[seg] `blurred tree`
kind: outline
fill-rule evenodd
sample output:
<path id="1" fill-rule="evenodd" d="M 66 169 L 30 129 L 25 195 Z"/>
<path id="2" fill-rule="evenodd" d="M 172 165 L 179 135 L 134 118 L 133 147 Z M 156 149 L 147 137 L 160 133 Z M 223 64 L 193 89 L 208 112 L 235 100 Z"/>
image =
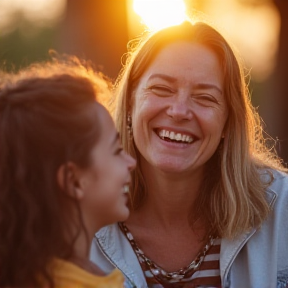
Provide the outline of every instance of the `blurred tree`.
<path id="1" fill-rule="evenodd" d="M 83 1 L 67 0 L 66 16 L 59 28 L 58 51 L 76 55 L 79 57 L 92 61 L 105 74 L 114 79 L 117 75 L 121 67 L 121 57 L 126 51 L 126 46 L 128 39 L 127 19 L 126 6 L 126 1 L 122 0 L 87 0 Z"/>
<path id="2" fill-rule="evenodd" d="M 33 62 L 40 61 L 47 59 L 49 55 L 47 53 L 50 48 L 54 48 L 54 44 L 55 30 L 52 28 L 47 28 L 39 30 L 36 34 L 29 37 L 26 37 L 19 28 L 10 33 L 0 37 L 0 64 L 2 69 L 9 71 L 16 71 L 20 68 L 28 65 Z"/>
<path id="3" fill-rule="evenodd" d="M 272 78 L 272 88 L 270 96 L 273 100 L 275 115 L 273 115 L 275 118 L 275 122 L 274 133 L 279 139 L 279 153 L 286 163 L 288 162 L 288 129 L 287 125 L 288 121 L 288 78 L 287 74 L 288 60 L 288 1 L 284 0 L 274 0 L 275 4 L 279 11 L 281 19 L 281 24 L 279 40 L 279 46 L 277 62 L 276 68 Z"/>
<path id="4" fill-rule="evenodd" d="M 33 62 L 45 60 L 49 57 L 48 52 L 50 48 L 55 48 L 54 44 L 56 27 L 59 22 L 65 8 L 65 0 L 48 0 L 44 1 L 32 0 L 20 1 L 16 0 L 2 1 L 0 0 L 0 64 L 2 69 L 11 70 L 17 70 L 22 67 L 26 66 Z"/>
<path id="5" fill-rule="evenodd" d="M 286 70 L 288 66 L 288 1 L 284 0 L 272 0 L 277 8 L 278 9 L 281 20 L 277 58 L 276 65 L 273 74 L 265 82 L 260 85 L 254 84 L 252 78 L 252 86 L 257 90 L 255 94 L 258 95 L 258 99 L 253 103 L 258 102 L 260 115 L 264 118 L 265 123 L 267 124 L 266 131 L 275 139 L 277 139 L 276 146 L 279 155 L 287 166 L 288 160 L 288 129 L 287 125 L 288 119 L 288 78 Z M 246 5 L 256 5 L 263 4 L 263 2 L 271 2 L 271 0 L 237 0 Z"/>

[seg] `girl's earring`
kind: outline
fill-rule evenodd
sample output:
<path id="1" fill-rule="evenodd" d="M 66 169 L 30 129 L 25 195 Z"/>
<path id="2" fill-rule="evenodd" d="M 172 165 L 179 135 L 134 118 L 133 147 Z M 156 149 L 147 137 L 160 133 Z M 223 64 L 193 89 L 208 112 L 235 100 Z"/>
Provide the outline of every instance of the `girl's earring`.
<path id="1" fill-rule="evenodd" d="M 128 134 L 131 140 L 133 138 L 133 134 L 132 121 L 131 115 L 129 112 L 127 115 L 127 128 Z"/>

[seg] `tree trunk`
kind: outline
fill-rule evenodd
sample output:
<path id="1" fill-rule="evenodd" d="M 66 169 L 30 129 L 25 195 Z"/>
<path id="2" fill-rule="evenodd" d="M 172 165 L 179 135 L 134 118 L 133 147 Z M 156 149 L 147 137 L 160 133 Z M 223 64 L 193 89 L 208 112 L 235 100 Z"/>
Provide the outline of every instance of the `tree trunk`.
<path id="1" fill-rule="evenodd" d="M 121 67 L 121 57 L 126 51 L 126 45 L 128 40 L 126 4 L 126 0 L 67 0 L 67 9 L 65 17 L 59 28 L 58 51 L 76 55 L 87 60 L 91 60 L 103 73 L 114 79 L 117 75 Z"/>
<path id="2" fill-rule="evenodd" d="M 286 164 L 288 161 L 288 77 L 287 73 L 288 65 L 288 1 L 284 0 L 275 0 L 274 2 L 278 9 L 281 17 L 281 25 L 279 43 L 279 48 L 276 68 L 275 72 L 273 76 L 273 87 L 272 94 L 270 96 L 273 100 L 276 109 L 274 114 L 275 120 L 274 134 L 279 138 L 279 142 L 278 147 L 279 154 L 283 159 Z"/>

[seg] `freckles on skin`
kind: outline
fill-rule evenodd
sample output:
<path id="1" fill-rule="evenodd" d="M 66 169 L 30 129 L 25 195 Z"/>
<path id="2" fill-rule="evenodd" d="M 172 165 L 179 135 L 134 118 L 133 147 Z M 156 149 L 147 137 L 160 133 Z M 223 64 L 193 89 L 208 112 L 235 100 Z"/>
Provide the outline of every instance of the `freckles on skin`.
<path id="1" fill-rule="evenodd" d="M 169 45 L 159 52 L 154 60 L 143 74 L 134 92 L 134 99 L 132 124 L 135 144 L 141 155 L 151 167 L 157 167 L 166 171 L 191 171 L 197 169 L 203 169 L 204 165 L 215 152 L 221 140 L 228 115 L 226 101 L 223 94 L 224 78 L 219 60 L 212 50 L 200 44 L 184 42 L 180 42 Z M 161 138 L 159 132 L 164 130 L 191 136 L 194 140 L 188 143 L 177 142 L 172 136 L 167 139 Z"/>
<path id="2" fill-rule="evenodd" d="M 157 99 L 157 97 L 153 97 L 153 94 L 148 88 L 144 87 L 140 87 L 140 83 L 137 88 L 133 94 L 132 119 L 136 119 L 140 112 L 144 110 L 150 110 L 152 113 L 153 107 L 157 106 L 157 102 L 163 102 L 163 100 L 161 99 Z M 144 128 L 147 124 L 143 121 L 142 120 L 142 125 Z M 132 125 L 136 122 L 132 120 Z M 162 109 L 165 110 L 164 106 Z"/>
<path id="3" fill-rule="evenodd" d="M 149 106 L 148 102 L 150 102 L 147 100 L 149 96 L 149 91 L 145 91 L 144 89 L 141 89 L 141 91 L 134 94 L 134 98 L 131 116 L 132 116 L 132 123 L 133 135 L 137 132 L 137 128 L 139 130 L 139 126 L 138 128 L 135 127 L 136 123 L 136 121 L 135 121 L 141 110 L 146 109 L 146 106 Z M 142 129 L 141 127 L 143 133 L 148 134 L 148 132 L 146 126 L 147 126 L 145 122 L 143 120 L 141 123 Z M 135 141 L 135 136 L 134 139 L 135 142 L 137 142 L 137 140 Z M 145 137 L 149 137 L 148 135 Z"/>

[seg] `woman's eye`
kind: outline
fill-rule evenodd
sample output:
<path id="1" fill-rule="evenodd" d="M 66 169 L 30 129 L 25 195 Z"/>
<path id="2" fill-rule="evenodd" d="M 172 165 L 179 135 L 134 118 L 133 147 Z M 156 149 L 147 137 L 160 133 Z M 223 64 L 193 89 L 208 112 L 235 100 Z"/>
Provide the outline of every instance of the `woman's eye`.
<path id="1" fill-rule="evenodd" d="M 174 92 L 171 88 L 164 86 L 152 86 L 148 88 L 148 89 L 158 96 L 169 96 L 173 94 Z"/>
<path id="2" fill-rule="evenodd" d="M 209 104 L 207 103 L 212 103 L 219 104 L 218 100 L 213 96 L 209 94 L 199 94 L 197 95 L 192 95 L 192 98 L 199 102 L 205 104 L 205 103 Z"/>

